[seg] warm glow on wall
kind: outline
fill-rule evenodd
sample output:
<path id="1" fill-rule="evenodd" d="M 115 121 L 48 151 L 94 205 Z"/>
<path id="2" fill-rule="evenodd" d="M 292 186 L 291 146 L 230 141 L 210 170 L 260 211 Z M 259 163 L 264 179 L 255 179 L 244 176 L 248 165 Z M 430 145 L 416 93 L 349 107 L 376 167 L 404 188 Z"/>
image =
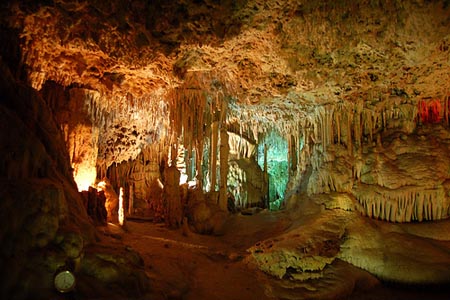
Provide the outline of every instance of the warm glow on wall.
<path id="1" fill-rule="evenodd" d="M 97 190 L 101 191 L 102 190 L 104 191 L 106 188 L 106 183 L 105 181 L 102 181 L 98 182 L 97 186 Z"/>
<path id="2" fill-rule="evenodd" d="M 94 184 L 96 179 L 96 168 L 80 168 L 80 167 L 74 170 L 74 178 L 77 185 L 79 191 L 88 190 L 90 186 Z"/>
<path id="3" fill-rule="evenodd" d="M 122 227 L 124 224 L 124 211 L 123 200 L 123 196 L 124 192 L 123 187 L 120 187 L 119 200 L 119 204 L 118 215 L 119 223 Z"/>

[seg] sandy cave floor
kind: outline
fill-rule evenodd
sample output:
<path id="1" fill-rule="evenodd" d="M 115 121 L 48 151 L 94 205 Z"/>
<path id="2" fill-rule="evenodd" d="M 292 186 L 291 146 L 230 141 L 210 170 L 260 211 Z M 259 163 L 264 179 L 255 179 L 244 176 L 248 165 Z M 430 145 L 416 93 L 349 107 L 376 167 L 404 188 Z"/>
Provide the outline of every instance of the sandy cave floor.
<path id="1" fill-rule="evenodd" d="M 182 299 L 186 300 L 203 299 L 213 300 L 226 299 L 232 300 L 250 299 L 272 299 L 267 292 L 271 290 L 273 295 L 273 284 L 274 278 L 264 273 L 248 262 L 248 254 L 247 249 L 259 241 L 276 236 L 285 232 L 295 226 L 301 226 L 301 222 L 292 222 L 287 212 L 274 212 L 262 211 L 261 213 L 249 216 L 237 214 L 230 217 L 224 234 L 220 236 L 201 235 L 181 229 L 176 230 L 170 229 L 161 224 L 144 221 L 129 220 L 126 224 L 125 230 L 114 225 L 109 224 L 107 230 L 120 238 L 124 244 L 128 245 L 141 254 L 144 261 L 146 273 L 151 280 L 151 292 L 150 299 Z M 429 299 L 439 300 L 450 299 L 449 289 L 432 290 L 428 287 L 408 287 L 379 283 L 367 289 L 356 289 L 352 295 L 344 299 L 406 299 L 410 300 Z M 281 294 L 277 299 L 284 299 Z M 358 269 L 350 265 L 350 269 Z M 303 298 L 300 294 L 299 299 Z"/>
<path id="2" fill-rule="evenodd" d="M 245 263 L 245 257 L 249 254 L 245 251 L 256 242 L 283 232 L 290 226 L 290 221 L 285 218 L 280 218 L 278 214 L 264 213 L 253 216 L 236 215 L 231 217 L 224 236 L 208 236 L 180 230 L 170 230 L 163 225 L 145 222 L 128 222 L 126 226 L 127 233 L 123 235 L 123 242 L 129 245 L 142 255 L 146 266 L 147 273 L 154 285 L 151 291 L 155 294 L 153 299 L 269 299 L 264 292 L 264 286 L 258 277 L 264 274 Z"/>

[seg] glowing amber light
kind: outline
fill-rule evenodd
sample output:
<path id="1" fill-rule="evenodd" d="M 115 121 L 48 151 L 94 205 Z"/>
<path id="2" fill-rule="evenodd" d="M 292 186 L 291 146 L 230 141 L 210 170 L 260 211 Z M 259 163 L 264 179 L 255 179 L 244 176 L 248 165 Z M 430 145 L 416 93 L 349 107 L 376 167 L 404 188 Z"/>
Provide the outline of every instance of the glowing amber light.
<path id="1" fill-rule="evenodd" d="M 91 186 L 95 183 L 96 177 L 96 169 L 94 168 L 79 168 L 74 170 L 74 179 L 77 185 L 79 191 L 88 190 L 90 186 Z"/>
<path id="2" fill-rule="evenodd" d="M 123 194 L 124 192 L 122 187 L 120 187 L 119 200 L 119 206 L 118 215 L 119 223 L 122 227 L 124 223 L 124 216 L 123 199 Z"/>

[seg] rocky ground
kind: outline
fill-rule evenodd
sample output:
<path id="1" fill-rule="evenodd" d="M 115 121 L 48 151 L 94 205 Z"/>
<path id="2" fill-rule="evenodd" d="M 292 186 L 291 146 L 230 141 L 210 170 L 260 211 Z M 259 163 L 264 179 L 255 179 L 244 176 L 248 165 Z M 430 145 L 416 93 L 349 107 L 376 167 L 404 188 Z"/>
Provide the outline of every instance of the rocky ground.
<path id="1" fill-rule="evenodd" d="M 318 204 L 324 199 L 312 199 L 295 213 L 279 212 L 273 213 L 265 211 L 252 215 L 237 214 L 230 217 L 226 231 L 220 236 L 199 235 L 187 229 L 171 230 L 162 225 L 144 221 L 129 221 L 123 229 L 110 224 L 104 230 L 142 255 L 146 273 L 150 279 L 151 299 L 335 299 L 448 299 L 450 292 L 444 284 L 440 285 L 398 283 L 388 274 L 406 273 L 400 281 L 407 278 L 411 269 L 422 268 L 417 276 L 425 279 L 438 276 L 449 279 L 448 268 L 450 264 L 450 239 L 441 228 L 450 228 L 450 222 L 430 223 L 426 228 L 418 224 L 394 224 L 368 219 L 340 209 L 324 209 Z M 291 258 L 302 255 L 303 273 Z M 376 261 L 380 256 L 381 261 L 378 266 L 385 269 L 377 274 Z M 357 260 L 360 268 L 354 266 Z M 379 239 L 374 239 L 374 231 Z M 339 238 L 339 231 L 344 235 Z M 328 256 L 328 260 L 320 259 Z"/>

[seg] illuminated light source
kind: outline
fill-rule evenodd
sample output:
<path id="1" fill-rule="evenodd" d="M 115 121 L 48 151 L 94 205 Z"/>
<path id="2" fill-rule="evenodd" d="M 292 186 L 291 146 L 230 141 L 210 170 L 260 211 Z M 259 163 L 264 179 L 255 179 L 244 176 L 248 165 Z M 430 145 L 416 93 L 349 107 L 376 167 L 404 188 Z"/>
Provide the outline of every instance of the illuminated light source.
<path id="1" fill-rule="evenodd" d="M 189 187 L 192 188 L 197 186 L 198 182 L 196 179 L 192 180 L 187 182 Z"/>
<path id="2" fill-rule="evenodd" d="M 122 227 L 124 224 L 124 213 L 123 200 L 123 196 L 124 190 L 123 192 L 123 187 L 120 187 L 119 199 L 119 203 L 118 216 L 119 223 Z"/>
<path id="3" fill-rule="evenodd" d="M 100 191 L 104 191 L 106 187 L 106 182 L 104 181 L 100 181 L 97 185 L 97 190 Z"/>
<path id="4" fill-rule="evenodd" d="M 157 180 L 158 185 L 162 190 L 164 187 L 164 185 L 159 178 Z"/>
<path id="5" fill-rule="evenodd" d="M 96 172 L 96 168 L 81 168 L 79 167 L 74 169 L 74 179 L 77 185 L 79 191 L 87 191 L 95 182 L 97 174 Z"/>
<path id="6" fill-rule="evenodd" d="M 179 184 L 182 185 L 186 183 L 187 183 L 188 175 L 184 173 L 183 172 L 180 176 Z"/>

